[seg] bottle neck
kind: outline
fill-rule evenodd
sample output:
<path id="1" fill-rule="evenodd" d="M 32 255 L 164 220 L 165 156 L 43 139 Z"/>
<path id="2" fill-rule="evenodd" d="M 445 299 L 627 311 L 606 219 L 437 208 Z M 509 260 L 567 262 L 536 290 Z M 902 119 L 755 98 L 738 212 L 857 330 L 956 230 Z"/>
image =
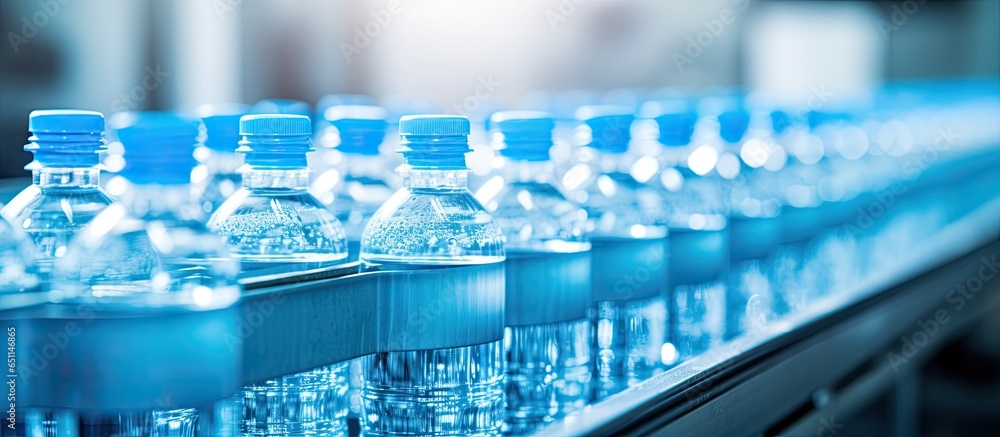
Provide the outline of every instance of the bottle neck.
<path id="1" fill-rule="evenodd" d="M 251 166 L 246 166 L 243 172 L 243 186 L 248 189 L 296 189 L 307 190 L 309 183 L 309 168 L 281 169 L 270 169 Z"/>
<path id="2" fill-rule="evenodd" d="M 32 172 L 34 185 L 44 188 L 72 187 L 89 188 L 94 188 L 98 186 L 100 171 L 95 167 L 69 168 L 46 168 L 37 169 Z"/>
<path id="3" fill-rule="evenodd" d="M 404 187 L 412 189 L 417 188 L 452 189 L 458 190 L 467 188 L 467 176 L 468 170 L 438 170 L 414 168 L 403 165 L 400 172 L 403 177 Z"/>

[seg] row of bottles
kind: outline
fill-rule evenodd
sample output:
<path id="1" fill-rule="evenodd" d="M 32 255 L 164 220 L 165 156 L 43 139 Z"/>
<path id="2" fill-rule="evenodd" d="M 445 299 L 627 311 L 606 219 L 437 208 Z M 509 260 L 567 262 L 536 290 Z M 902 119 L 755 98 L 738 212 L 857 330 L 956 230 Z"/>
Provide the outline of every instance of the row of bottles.
<path id="1" fill-rule="evenodd" d="M 399 177 L 387 175 L 390 162 L 381 153 L 390 124 L 388 112 L 360 97 L 339 99 L 322 110 L 322 120 L 313 126 L 308 105 L 292 101 L 265 101 L 252 108 L 237 105 L 202 107 L 200 125 L 169 113 L 123 113 L 110 118 L 111 140 L 123 150 L 124 164 L 117 173 L 116 202 L 101 187 L 99 154 L 107 149 L 102 115 L 86 111 L 34 111 L 30 119 L 33 183 L 0 212 L 12 226 L 0 225 L 0 291 L 44 290 L 55 303 L 89 302 L 139 313 L 169 310 L 200 311 L 229 307 L 240 298 L 238 277 L 263 272 L 312 269 L 359 259 L 361 271 L 438 269 L 461 266 L 503 266 L 508 325 L 502 341 L 446 349 L 383 352 L 247 386 L 216 407 L 213 435 L 344 435 L 355 417 L 366 435 L 471 435 L 526 434 L 627 388 L 738 335 L 764 327 L 771 319 L 806 306 L 811 296 L 862 275 L 850 254 L 863 250 L 856 235 L 837 235 L 807 247 L 800 246 L 799 226 L 832 227 L 854 211 L 850 200 L 915 177 L 898 169 L 932 145 L 890 121 L 864 125 L 817 112 L 807 125 L 781 112 L 752 111 L 733 98 L 647 102 L 640 108 L 600 105 L 577 108 L 575 129 L 548 112 L 500 111 L 489 118 L 492 175 L 471 192 L 466 155 L 474 151 L 477 127 L 461 116 L 403 116 L 398 123 Z M 188 435 L 207 425 L 193 408 L 171 408 L 140 415 L 123 415 L 118 426 L 123 434 Z M 997 141 L 995 127 L 956 144 L 954 152 L 971 153 L 985 141 Z M 996 102 L 971 99 L 953 104 L 952 110 L 997 112 Z M 843 266 L 810 264 L 818 251 L 829 251 Z M 800 220 L 815 208 L 823 211 L 812 220 Z M 568 158 L 557 151 L 572 143 Z M 868 142 L 877 137 L 882 154 Z"/>

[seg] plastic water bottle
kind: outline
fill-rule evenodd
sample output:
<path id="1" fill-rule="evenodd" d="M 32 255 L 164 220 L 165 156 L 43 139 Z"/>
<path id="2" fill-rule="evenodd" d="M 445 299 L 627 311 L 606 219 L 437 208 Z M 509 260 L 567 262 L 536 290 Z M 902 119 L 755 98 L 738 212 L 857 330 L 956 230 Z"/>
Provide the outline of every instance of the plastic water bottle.
<path id="1" fill-rule="evenodd" d="M 502 231 L 466 187 L 467 169 L 464 156 L 470 149 L 467 140 L 470 128 L 468 119 L 458 116 L 426 115 L 403 117 L 400 121 L 401 152 L 406 163 L 400 169 L 405 183 L 374 216 L 366 228 L 362 238 L 360 259 L 366 269 L 379 264 L 392 269 L 420 269 L 438 266 L 500 264 L 505 258 Z M 503 419 L 503 388 L 504 366 L 502 341 L 449 349 L 375 353 L 364 358 L 364 413 L 361 418 L 365 435 L 500 435 Z"/>
<path id="2" fill-rule="evenodd" d="M 44 282 L 48 276 L 55 260 L 64 256 L 73 234 L 88 223 L 112 201 L 99 186 L 99 153 L 107 148 L 103 135 L 105 122 L 103 115 L 97 112 L 74 110 L 36 110 L 29 115 L 29 130 L 33 133 L 24 149 L 34 154 L 34 160 L 24 168 L 32 170 L 33 184 L 21 192 L 0 211 L 0 215 L 14 227 L 23 231 L 34 244 L 40 279 Z"/>
<path id="3" fill-rule="evenodd" d="M 4 220 L 0 218 L 0 295 L 11 293 L 16 293 L 33 290 L 38 286 L 38 279 L 36 274 L 35 255 L 35 249 L 25 235 L 14 228 Z M 0 310 L 5 309 L 6 305 L 0 305 Z"/>
<path id="4" fill-rule="evenodd" d="M 193 173 L 194 183 L 199 187 L 198 200 L 208 217 L 242 186 L 242 176 L 240 170 L 244 160 L 235 151 L 241 138 L 239 134 L 239 119 L 250 111 L 248 106 L 235 105 L 204 105 L 197 110 L 202 120 L 202 126 L 200 134 L 200 145 L 195 151 L 195 156 L 201 164 Z"/>
<path id="5" fill-rule="evenodd" d="M 348 412 L 348 363 L 338 363 L 309 371 L 286 376 L 243 387 L 240 392 L 231 402 L 224 402 L 233 414 L 231 420 L 237 423 L 235 435 L 243 436 L 301 436 L 305 435 L 328 436 L 348 436 L 347 418 Z"/>
<path id="6" fill-rule="evenodd" d="M 646 103 L 642 110 L 645 116 L 652 118 L 658 126 L 658 142 L 663 145 L 661 156 L 661 171 L 652 182 L 661 190 L 670 208 L 662 219 L 669 229 L 671 237 L 670 278 L 670 338 L 680 361 L 702 352 L 722 341 L 726 330 L 726 298 L 723 277 L 728 267 L 729 250 L 728 203 L 723 195 L 723 188 L 728 182 L 719 173 L 720 156 L 723 146 L 719 140 L 718 125 L 714 116 L 701 117 L 684 101 L 662 101 Z M 739 162 L 729 162 L 737 168 L 728 170 L 739 172 Z"/>
<path id="7" fill-rule="evenodd" d="M 313 150 L 311 139 L 312 127 L 308 116 L 264 114 L 244 116 L 240 121 L 240 134 L 244 137 L 236 151 L 245 156 L 246 168 L 243 177 L 243 187 L 226 201 L 209 220 L 208 227 L 226 238 L 232 253 L 241 260 L 245 271 L 267 267 L 290 266 L 297 268 L 312 268 L 345 259 L 348 254 L 344 230 L 338 219 L 314 197 L 308 191 L 309 170 L 305 155 Z"/>
<path id="8" fill-rule="evenodd" d="M 335 166 L 316 177 L 309 190 L 333 211 L 344 226 L 351 256 L 356 258 L 360 248 L 360 240 L 365 227 L 376 210 L 389 199 L 397 185 L 389 176 L 385 159 L 379 155 L 379 148 L 385 139 L 388 126 L 386 110 L 376 106 L 332 106 L 325 111 L 325 122 L 331 127 L 325 135 L 335 137 L 330 141 L 332 149 L 322 152 L 327 155 L 335 155 L 323 161 L 336 161 Z"/>
<path id="9" fill-rule="evenodd" d="M 209 220 L 209 228 L 226 237 L 232 251 L 242 262 L 245 270 L 277 265 L 292 265 L 298 268 L 316 266 L 344 259 L 347 255 L 344 231 L 338 219 L 307 192 L 309 169 L 306 164 L 306 154 L 312 150 L 310 121 L 305 115 L 245 115 L 239 122 L 239 133 L 244 139 L 237 150 L 247 158 L 243 187 L 227 200 Z M 347 435 L 347 363 L 339 363 L 243 387 L 231 408 L 237 412 L 238 434 L 243 435 Z"/>
<path id="10" fill-rule="evenodd" d="M 477 196 L 492 214 L 506 236 L 507 326 L 505 330 L 504 348 L 507 358 L 505 435 L 527 434 L 588 404 L 590 395 L 591 326 L 585 310 L 590 303 L 590 245 L 586 233 L 586 212 L 574 203 L 566 199 L 553 184 L 553 165 L 549 156 L 555 123 L 549 113 L 529 111 L 496 112 L 490 120 L 504 164 L 498 175 L 491 179 L 477 192 Z"/>
<path id="11" fill-rule="evenodd" d="M 209 232 L 202 223 L 204 214 L 191 195 L 190 174 L 195 164 L 193 153 L 197 132 L 196 124 L 168 113 L 150 112 L 131 112 L 114 115 L 110 124 L 124 147 L 126 164 L 120 174 L 130 183 L 120 201 L 106 208 L 72 240 L 64 257 L 55 264 L 52 300 L 83 303 L 97 307 L 143 314 L 156 314 L 161 311 L 201 311 L 230 307 L 238 298 L 241 291 L 236 279 L 239 270 L 238 263 L 230 257 L 223 239 Z M 126 413 L 118 420 L 121 435 L 194 436 L 199 415 L 195 409 L 176 407 L 145 413 Z"/>
<path id="12" fill-rule="evenodd" d="M 582 123 L 578 141 L 584 145 L 577 154 L 581 161 L 570 168 L 562 177 L 563 186 L 570 191 L 570 198 L 582 204 L 588 215 L 588 230 L 592 236 L 592 268 L 593 294 L 592 321 L 595 325 L 596 347 L 593 359 L 596 379 L 594 399 L 602 399 L 648 378 L 664 369 L 664 363 L 673 363 L 675 353 L 666 349 L 667 313 L 663 295 L 666 277 L 667 228 L 655 220 L 663 207 L 662 197 L 650 187 L 640 183 L 631 175 L 632 158 L 628 153 L 634 116 L 630 108 L 611 106 L 586 106 L 578 109 L 576 116 Z"/>
<path id="13" fill-rule="evenodd" d="M 780 203 L 774 195 L 773 181 L 776 173 L 768 168 L 779 170 L 783 165 L 784 153 L 780 146 L 771 138 L 769 126 L 761 128 L 760 123 L 771 124 L 768 114 L 755 114 L 752 119 L 750 112 L 739 107 L 720 112 L 716 117 L 719 125 L 719 138 L 724 145 L 716 169 L 723 180 L 723 187 L 729 194 L 730 267 L 726 277 L 727 313 L 726 339 L 748 332 L 761 329 L 776 316 L 776 299 L 774 263 L 770 256 L 777 250 L 781 237 Z M 758 124 L 751 129 L 751 120 Z"/>

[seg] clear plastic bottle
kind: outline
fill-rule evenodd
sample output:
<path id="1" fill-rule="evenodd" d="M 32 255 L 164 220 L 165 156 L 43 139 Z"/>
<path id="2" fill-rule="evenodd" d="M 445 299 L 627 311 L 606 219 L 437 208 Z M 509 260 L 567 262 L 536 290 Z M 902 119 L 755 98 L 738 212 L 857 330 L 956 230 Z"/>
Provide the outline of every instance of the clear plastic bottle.
<path id="1" fill-rule="evenodd" d="M 233 400 L 238 436 L 348 436 L 347 418 L 348 412 L 348 363 L 338 363 L 309 371 L 286 376 L 243 387 L 240 392 Z"/>
<path id="2" fill-rule="evenodd" d="M 646 103 L 642 109 L 643 115 L 653 119 L 658 127 L 657 140 L 663 146 L 660 158 L 662 170 L 652 181 L 662 193 L 669 207 L 661 221 L 669 228 L 671 243 L 670 272 L 670 340 L 680 360 L 686 359 L 722 342 L 726 329 L 726 293 L 723 279 L 728 267 L 729 247 L 728 200 L 722 193 L 729 182 L 720 175 L 719 167 L 723 146 L 715 116 L 700 117 L 685 101 L 670 100 Z M 730 163 L 738 173 L 739 161 Z"/>
<path id="3" fill-rule="evenodd" d="M 586 212 L 576 204 L 566 199 L 552 183 L 553 164 L 549 156 L 555 124 L 553 117 L 547 113 L 530 111 L 508 111 L 493 114 L 489 123 L 495 134 L 494 140 L 504 160 L 501 169 L 477 194 L 500 226 L 506 238 L 507 259 L 505 269 L 508 322 L 505 331 L 505 354 L 507 358 L 505 435 L 517 435 L 531 433 L 548 423 L 584 407 L 589 403 L 591 376 L 591 331 L 585 308 L 589 305 L 590 245 L 586 233 Z M 553 270 L 575 278 L 587 277 L 586 283 L 565 277 L 557 284 Z M 574 313 L 567 309 L 578 302 L 581 311 Z M 545 312 L 547 317 L 532 317 L 537 312 Z M 582 287 L 567 286 L 566 282 L 579 283 Z M 548 299 L 538 299 L 539 294 L 547 295 Z M 532 323 L 542 319 L 550 323 Z"/>
<path id="4" fill-rule="evenodd" d="M 83 227 L 113 201 L 99 186 L 99 153 L 107 148 L 103 135 L 105 122 L 103 115 L 97 112 L 74 110 L 36 110 L 29 115 L 29 129 L 33 134 L 24 148 L 34 154 L 34 160 L 25 168 L 32 171 L 33 184 L 21 192 L 0 211 L 0 216 L 25 233 L 34 245 L 39 275 L 44 284 L 55 261 L 63 256 L 74 233 Z"/>
<path id="5" fill-rule="evenodd" d="M 406 163 L 400 168 L 405 184 L 374 215 L 363 233 L 360 258 L 363 269 L 382 264 L 382 268 L 419 269 L 437 266 L 500 264 L 505 258 L 502 231 L 466 187 L 469 120 L 461 116 L 427 115 L 403 117 L 400 121 L 401 152 Z M 362 417 L 363 433 L 367 435 L 499 435 L 503 421 L 503 392 L 504 364 L 502 341 L 450 349 L 375 353 L 364 358 L 364 413 Z"/>
<path id="6" fill-rule="evenodd" d="M 227 200 L 209 220 L 209 227 L 227 238 L 231 249 L 242 262 L 245 270 L 290 264 L 297 268 L 316 267 L 347 258 L 347 248 L 341 223 L 306 190 L 309 171 L 305 155 L 312 150 L 310 121 L 304 115 L 245 115 L 239 122 L 239 134 L 245 137 L 237 151 L 246 156 L 243 187 Z M 243 387 L 233 402 L 232 410 L 238 411 L 236 420 L 239 436 L 347 435 L 347 363 L 338 363 L 305 372 L 289 375 Z"/>
<path id="7" fill-rule="evenodd" d="M 383 108 L 375 106 L 332 106 L 325 111 L 325 122 L 330 126 L 325 138 L 330 139 L 332 150 L 323 151 L 327 154 L 338 154 L 335 160 L 338 164 L 315 178 L 310 187 L 311 192 L 334 212 L 344 227 L 352 259 L 356 258 L 360 248 L 360 240 L 365 227 L 377 209 L 389 199 L 397 185 L 388 174 L 386 161 L 379 153 L 379 148 L 385 139 L 388 126 L 387 113 Z"/>
<path id="8" fill-rule="evenodd" d="M 344 230 L 338 219 L 314 197 L 308 191 L 309 169 L 306 162 L 306 154 L 313 150 L 311 139 L 312 127 L 307 116 L 263 114 L 244 116 L 240 121 L 240 133 L 244 137 L 237 152 L 244 155 L 246 164 L 243 176 L 243 187 L 227 200 L 209 220 L 208 227 L 226 238 L 233 254 L 241 260 L 244 270 L 252 270 L 268 267 L 289 266 L 297 269 L 317 267 L 345 259 L 348 255 Z"/>
<path id="9" fill-rule="evenodd" d="M 630 173 L 632 158 L 627 153 L 631 139 L 631 130 L 634 117 L 630 108 L 611 106 L 586 106 L 578 109 L 576 116 L 583 124 L 577 135 L 577 142 L 583 145 L 577 154 L 580 160 L 563 175 L 563 186 L 570 191 L 569 197 L 582 204 L 588 215 L 588 230 L 592 237 L 592 269 L 593 293 L 592 320 L 596 328 L 596 346 L 593 359 L 596 379 L 594 399 L 602 399 L 650 377 L 664 369 L 664 362 L 672 363 L 673 356 L 663 349 L 666 344 L 667 312 L 663 295 L 666 277 L 667 228 L 656 222 L 664 203 L 662 197 L 652 188 L 637 181 Z"/>
<path id="10" fill-rule="evenodd" d="M 722 177 L 728 181 L 725 189 L 729 192 L 730 244 L 730 267 L 727 277 L 727 338 L 764 328 L 776 315 L 776 266 L 771 256 L 777 249 L 781 238 L 780 202 L 775 195 L 776 171 L 783 167 L 786 158 L 784 150 L 771 136 L 771 117 L 766 113 L 754 113 L 738 108 L 718 113 L 719 136 L 724 142 L 724 151 L 718 166 Z"/>
<path id="11" fill-rule="evenodd" d="M 124 146 L 126 165 L 120 174 L 130 182 L 129 188 L 119 201 L 104 210 L 71 241 L 65 256 L 56 263 L 51 298 L 55 302 L 86 303 L 98 308 L 141 314 L 153 314 L 163 311 L 202 311 L 229 307 L 239 298 L 240 288 L 236 279 L 239 269 L 238 263 L 230 256 L 223 239 L 209 232 L 203 224 L 203 213 L 191 196 L 190 174 L 195 162 L 193 155 L 197 132 L 196 125 L 172 114 L 155 112 L 116 113 L 110 124 Z M 122 414 L 119 420 L 122 435 L 149 435 L 194 436 L 197 428 L 198 412 L 192 408 L 174 408 L 142 413 Z"/>
<path id="12" fill-rule="evenodd" d="M 35 256 L 35 251 L 30 241 L 21 233 L 4 220 L 0 218 L 0 295 L 34 290 L 39 285 L 36 273 Z M 6 309 L 6 305 L 0 305 L 0 310 Z"/>
<path id="13" fill-rule="evenodd" d="M 243 164 L 242 156 L 235 152 L 241 137 L 239 133 L 239 119 L 249 111 L 249 107 L 233 104 L 231 105 L 202 105 L 197 112 L 202 121 L 199 146 L 195 151 L 195 156 L 201 164 L 193 172 L 194 183 L 198 189 L 197 197 L 207 218 L 242 186 L 242 177 L 240 170 Z"/>

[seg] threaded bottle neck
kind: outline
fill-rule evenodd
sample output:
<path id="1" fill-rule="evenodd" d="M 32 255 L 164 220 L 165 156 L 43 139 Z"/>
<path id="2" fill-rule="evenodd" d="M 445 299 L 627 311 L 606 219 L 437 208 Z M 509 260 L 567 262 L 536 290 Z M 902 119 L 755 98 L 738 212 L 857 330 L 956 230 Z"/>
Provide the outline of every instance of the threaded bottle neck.
<path id="1" fill-rule="evenodd" d="M 404 166 L 401 171 L 404 181 L 404 187 L 411 189 L 430 189 L 453 190 L 467 189 L 467 178 L 468 170 L 464 169 L 456 169 L 448 170 L 415 168 Z"/>
<path id="2" fill-rule="evenodd" d="M 308 188 L 310 171 L 307 167 L 297 168 L 285 168 L 281 169 L 269 168 L 261 168 L 250 166 L 244 168 L 243 177 L 243 186 L 248 189 L 254 190 L 271 189 L 287 189 L 292 190 L 297 189 L 304 190 Z"/>
<path id="3" fill-rule="evenodd" d="M 71 187 L 90 188 L 96 188 L 99 184 L 99 180 L 100 170 L 96 167 L 43 167 L 32 171 L 32 176 L 33 184 L 43 188 Z"/>
<path id="4" fill-rule="evenodd" d="M 465 159 L 465 154 L 470 152 L 467 135 L 401 135 L 399 152 L 403 155 L 405 165 L 414 170 L 467 170 Z"/>

